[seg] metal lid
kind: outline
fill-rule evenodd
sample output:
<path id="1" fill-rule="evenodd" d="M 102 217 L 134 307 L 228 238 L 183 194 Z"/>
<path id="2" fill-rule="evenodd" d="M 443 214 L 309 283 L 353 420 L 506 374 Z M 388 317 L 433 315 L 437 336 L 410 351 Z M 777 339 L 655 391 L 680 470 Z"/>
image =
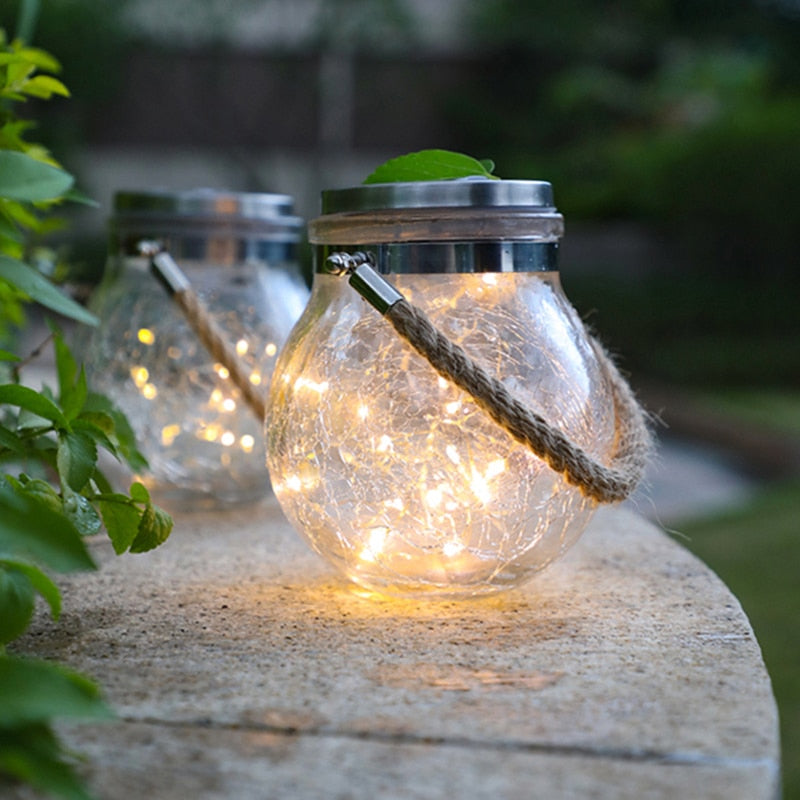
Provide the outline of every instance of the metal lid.
<path id="1" fill-rule="evenodd" d="M 468 177 L 459 179 L 417 182 L 370 184 L 342 189 L 327 190 L 322 192 L 322 214 L 329 214 L 394 209 L 445 208 L 449 207 L 494 208 L 523 208 L 554 212 L 552 185 L 547 181 L 495 180 L 478 177 L 474 178 Z"/>
<path id="2" fill-rule="evenodd" d="M 293 197 L 283 194 L 261 193 L 239 193 L 202 188 L 182 191 L 154 190 L 138 191 L 120 191 L 114 195 L 114 211 L 117 219 L 144 221 L 163 221 L 167 219 L 198 222 L 257 223 L 275 223 L 285 226 L 300 228 L 303 220 L 293 215 Z"/>

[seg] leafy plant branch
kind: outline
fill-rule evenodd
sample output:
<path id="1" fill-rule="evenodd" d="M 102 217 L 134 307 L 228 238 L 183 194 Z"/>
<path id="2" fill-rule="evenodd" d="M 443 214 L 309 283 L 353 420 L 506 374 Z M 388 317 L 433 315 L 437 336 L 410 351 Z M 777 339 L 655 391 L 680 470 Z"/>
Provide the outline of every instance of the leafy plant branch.
<path id="1" fill-rule="evenodd" d="M 16 116 L 16 104 L 31 98 L 69 97 L 69 91 L 56 76 L 60 66 L 52 56 L 19 40 L 9 42 L 0 29 L 0 757 L 0 787 L 9 780 L 27 782 L 42 791 L 77 800 L 86 800 L 90 795 L 74 769 L 72 757 L 50 727 L 53 717 L 107 718 L 112 714 L 90 679 L 57 665 L 9 654 L 5 648 L 27 630 L 39 596 L 55 620 L 61 613 L 61 593 L 51 574 L 96 569 L 83 538 L 105 529 L 117 554 L 146 552 L 164 542 L 172 527 L 172 519 L 152 502 L 145 486 L 135 482 L 126 494 L 115 491 L 99 464 L 103 451 L 137 471 L 146 466 L 126 417 L 105 397 L 91 391 L 83 367 L 79 366 L 58 328 L 53 325 L 46 341 L 24 357 L 3 340 L 24 323 L 24 307 L 33 302 L 79 323 L 96 324 L 96 318 L 52 283 L 59 266 L 56 254 L 42 245 L 43 237 L 64 224 L 52 213 L 64 200 L 84 200 L 74 188 L 74 178 L 41 146 L 25 139 L 33 124 Z M 51 343 L 55 354 L 56 387 L 31 388 L 23 380 L 28 365 Z"/>

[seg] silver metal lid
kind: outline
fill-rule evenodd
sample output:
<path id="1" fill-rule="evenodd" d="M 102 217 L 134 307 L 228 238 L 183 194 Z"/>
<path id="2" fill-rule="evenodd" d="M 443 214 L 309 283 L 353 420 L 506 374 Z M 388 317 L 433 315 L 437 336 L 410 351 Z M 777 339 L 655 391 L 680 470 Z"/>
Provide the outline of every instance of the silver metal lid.
<path id="1" fill-rule="evenodd" d="M 328 214 L 396 209 L 444 208 L 450 207 L 523 208 L 554 212 L 552 185 L 548 181 L 496 180 L 477 177 L 438 181 L 370 184 L 342 189 L 327 190 L 322 192 L 322 214 Z"/>
<path id="2" fill-rule="evenodd" d="M 239 224 L 275 223 L 294 228 L 300 228 L 303 220 L 293 215 L 293 199 L 290 195 L 265 193 L 238 193 L 204 188 L 181 191 L 154 190 L 138 191 L 120 191 L 114 195 L 114 215 L 119 220 L 147 222 L 171 220 L 191 221 L 199 223 L 224 221 L 228 223 Z"/>

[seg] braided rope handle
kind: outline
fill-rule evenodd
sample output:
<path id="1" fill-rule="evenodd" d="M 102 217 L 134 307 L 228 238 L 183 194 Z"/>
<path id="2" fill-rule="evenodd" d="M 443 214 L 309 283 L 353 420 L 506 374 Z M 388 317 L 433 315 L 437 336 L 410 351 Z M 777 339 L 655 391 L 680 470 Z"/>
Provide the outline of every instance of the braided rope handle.
<path id="1" fill-rule="evenodd" d="M 211 356 L 228 370 L 230 378 L 259 422 L 263 422 L 265 415 L 265 400 L 263 396 L 249 380 L 249 370 L 242 362 L 223 330 L 216 322 L 193 290 L 189 289 L 174 294 L 174 299 L 184 314 L 187 321 Z"/>
<path id="2" fill-rule="evenodd" d="M 597 462 L 556 427 L 512 396 L 504 385 L 469 357 L 464 350 L 435 327 L 423 311 L 409 302 L 371 268 L 372 254 L 357 254 L 334 253 L 327 260 L 330 271 L 340 274 L 350 274 L 350 283 L 368 299 L 388 320 L 399 335 L 441 375 L 469 394 L 480 408 L 516 440 L 522 443 L 586 496 L 604 504 L 622 501 L 631 494 L 642 478 L 653 445 L 645 414 L 629 386 L 601 345 L 593 337 L 589 339 L 611 389 L 615 409 L 616 439 L 614 452 L 608 465 Z"/>
<path id="3" fill-rule="evenodd" d="M 243 363 L 226 333 L 213 317 L 211 313 L 191 287 L 188 279 L 168 252 L 157 242 L 143 241 L 138 244 L 142 255 L 149 257 L 152 270 L 183 314 L 188 324 L 211 356 L 228 370 L 230 380 L 239 391 L 248 406 L 259 422 L 264 423 L 266 402 L 263 394 L 250 382 L 248 366 Z"/>

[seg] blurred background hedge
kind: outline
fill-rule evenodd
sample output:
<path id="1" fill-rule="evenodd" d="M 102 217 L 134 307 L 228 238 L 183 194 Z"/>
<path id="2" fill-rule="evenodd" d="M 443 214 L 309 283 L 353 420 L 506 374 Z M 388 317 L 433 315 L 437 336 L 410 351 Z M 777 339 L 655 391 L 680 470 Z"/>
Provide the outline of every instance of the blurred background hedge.
<path id="1" fill-rule="evenodd" d="M 173 0 L 155 5 L 144 0 L 51 0 L 43 5 L 35 41 L 61 58 L 74 98 L 40 111 L 43 138 L 69 163 L 69 152 L 83 153 L 77 164 L 92 165 L 92 153 L 132 147 L 144 163 L 159 149 L 185 149 L 236 167 L 229 189 L 284 190 L 300 196 L 301 214 L 313 216 L 316 193 L 329 181 L 361 181 L 365 165 L 417 147 L 440 146 L 495 159 L 499 176 L 550 179 L 567 220 L 566 257 L 572 237 L 603 228 L 623 238 L 633 227 L 649 244 L 644 262 L 621 269 L 613 247 L 607 256 L 584 247 L 588 263 L 565 263 L 565 285 L 572 299 L 635 373 L 683 383 L 799 385 L 800 377 L 797 252 L 800 236 L 800 4 L 795 0 L 538 0 L 442 0 L 432 5 L 450 10 L 445 34 L 430 34 L 424 4 L 405 0 L 332 0 L 312 2 Z M 99 188 L 101 207 L 75 261 L 78 274 L 93 280 L 102 268 L 102 221 L 107 212 L 113 172 Z M 235 32 L 260 10 L 264 35 L 243 41 Z M 0 24 L 13 31 L 18 2 L 1 0 Z M 282 185 L 252 165 L 266 153 L 284 179 Z M 312 172 L 280 168 L 289 162 L 318 165 Z"/>

